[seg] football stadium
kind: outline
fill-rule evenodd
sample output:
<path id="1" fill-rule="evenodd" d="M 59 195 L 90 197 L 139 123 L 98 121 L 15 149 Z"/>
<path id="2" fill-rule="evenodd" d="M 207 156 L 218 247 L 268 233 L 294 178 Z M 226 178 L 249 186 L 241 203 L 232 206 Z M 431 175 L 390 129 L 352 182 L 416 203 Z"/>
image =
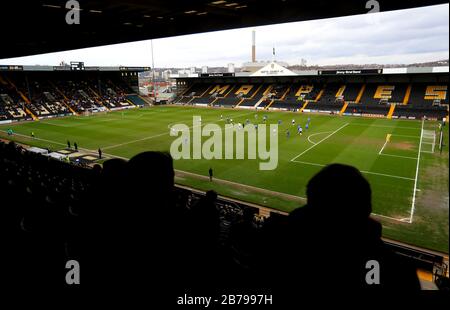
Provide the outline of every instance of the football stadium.
<path id="1" fill-rule="evenodd" d="M 333 268 L 328 261 L 335 259 L 340 265 L 336 273 L 347 288 L 367 287 L 368 257 L 380 262 L 385 289 L 448 289 L 449 215 L 449 132 L 448 65 L 402 65 L 380 68 L 346 66 L 290 68 L 275 60 L 275 48 L 273 59 L 252 70 L 212 72 L 180 72 L 169 75 L 175 90 L 171 99 L 158 101 L 156 93 L 142 94 L 140 87 L 141 75 L 154 74 L 154 67 L 90 66 L 80 61 L 56 66 L 9 64 L 0 64 L 0 181 L 3 210 L 2 229 L 13 238 L 6 244 L 12 282 L 64 284 L 67 279 L 67 261 L 86 271 L 86 285 L 95 285 L 101 278 L 137 284 L 144 266 L 160 266 L 167 276 L 155 276 L 163 287 L 194 287 L 197 280 L 219 287 L 278 287 L 297 276 L 308 279 L 298 287 L 322 285 Z M 321 12 L 315 4 L 305 5 L 303 17 L 294 17 L 299 8 L 294 1 L 282 2 L 289 8 L 274 16 L 263 14 L 254 1 L 242 1 L 227 7 L 227 14 L 220 15 L 222 6 L 232 4 L 225 1 L 198 1 L 196 6 L 221 17 L 194 22 L 184 28 L 153 28 L 147 32 L 109 31 L 93 23 L 92 16 L 73 33 L 73 38 L 59 41 L 56 35 L 45 36 L 46 23 L 28 43 L 29 51 L 23 52 L 24 43 L 14 39 L 2 48 L 0 59 L 92 46 L 250 26 L 361 14 L 365 7 L 355 9 L 350 3 L 333 10 L 337 4 Z M 379 3 L 390 11 L 447 3 L 443 1 Z M 112 11 L 113 16 L 133 17 L 144 8 L 135 1 L 125 1 L 128 11 Z M 100 262 L 110 255 L 115 257 L 106 268 L 118 268 L 114 277 L 98 270 Z M 184 18 L 204 10 L 188 10 L 186 4 L 177 3 Z M 87 25 L 95 28 L 100 39 L 84 36 Z M 100 1 L 91 1 L 88 9 L 102 8 Z M 160 1 L 147 1 L 155 7 L 167 10 Z M 156 27 L 171 15 L 167 14 L 153 22 Z M 240 14 L 253 21 L 248 24 L 239 21 Z M 256 63 L 254 40 L 251 63 Z M 44 13 L 53 18 L 58 9 Z M 280 275 L 286 269 L 293 270 L 289 275 Z M 80 281 L 75 274 L 72 284 Z"/>

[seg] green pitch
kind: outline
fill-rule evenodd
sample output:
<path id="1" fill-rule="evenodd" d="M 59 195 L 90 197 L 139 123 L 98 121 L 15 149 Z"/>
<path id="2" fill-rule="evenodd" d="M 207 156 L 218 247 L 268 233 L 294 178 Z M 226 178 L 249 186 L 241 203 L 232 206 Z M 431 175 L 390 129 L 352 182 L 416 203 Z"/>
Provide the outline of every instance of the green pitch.
<path id="1" fill-rule="evenodd" d="M 438 144 L 438 123 L 402 120 L 370 119 L 321 115 L 315 115 L 244 110 L 224 110 L 172 107 L 153 108 L 82 117 L 74 117 L 0 126 L 0 137 L 7 138 L 6 131 L 11 127 L 15 133 L 13 139 L 21 143 L 58 150 L 64 149 L 68 140 L 78 143 L 80 148 L 94 151 L 101 147 L 105 155 L 129 158 L 143 151 L 169 151 L 172 143 L 176 138 L 170 136 L 170 127 L 176 124 L 185 124 L 192 128 L 192 116 L 201 116 L 204 125 L 214 123 L 224 128 L 226 119 L 231 118 L 236 123 L 245 123 L 247 119 L 253 123 L 263 123 L 263 116 L 267 115 L 269 124 L 282 123 L 277 133 L 279 140 L 279 167 L 273 171 L 259 171 L 259 160 L 181 160 L 175 162 L 178 184 L 202 190 L 214 189 L 221 195 L 288 212 L 305 204 L 305 193 L 307 181 L 324 166 L 331 163 L 340 163 L 352 165 L 360 169 L 372 185 L 374 216 L 383 222 L 385 236 L 408 243 L 448 253 L 448 233 L 449 225 L 448 214 L 449 180 L 448 171 L 449 159 L 447 146 L 440 155 Z M 297 134 L 297 125 L 292 126 L 293 119 L 304 127 L 309 116 L 312 125 L 301 136 Z M 213 168 L 215 180 L 211 184 L 207 177 L 209 168 Z M 429 136 L 433 131 L 437 136 L 436 148 L 432 151 L 433 135 Z M 352 195 L 352 184 L 348 184 L 348 189 L 341 195 Z M 448 130 L 445 130 L 445 141 L 448 141 Z M 35 139 L 30 138 L 31 132 L 35 133 Z M 289 128 L 290 138 L 285 134 Z M 423 137 L 423 131 L 429 134 Z"/>

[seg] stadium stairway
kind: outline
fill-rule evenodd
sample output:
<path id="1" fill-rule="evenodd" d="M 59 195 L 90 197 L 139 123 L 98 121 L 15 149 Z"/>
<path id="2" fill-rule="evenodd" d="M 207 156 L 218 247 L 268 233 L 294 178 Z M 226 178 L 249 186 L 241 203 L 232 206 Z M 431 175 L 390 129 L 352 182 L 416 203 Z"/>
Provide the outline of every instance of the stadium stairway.
<path id="1" fill-rule="evenodd" d="M 254 98 L 261 90 L 263 86 L 264 85 L 260 85 L 256 91 L 249 99 L 254 99 Z"/>
<path id="2" fill-rule="evenodd" d="M 192 85 L 185 90 L 181 95 L 180 97 L 187 96 L 189 94 L 189 90 L 190 92 L 193 88 L 195 84 Z"/>
<path id="3" fill-rule="evenodd" d="M 237 87 L 237 85 L 233 85 L 229 91 L 228 92 L 223 98 L 228 98 L 228 97 Z"/>
<path id="4" fill-rule="evenodd" d="M 316 103 L 319 102 L 323 95 L 324 95 L 326 87 L 324 87 L 319 93 L 316 99 L 315 100 Z"/>
<path id="5" fill-rule="evenodd" d="M 257 109 L 263 102 L 267 100 L 272 91 L 274 87 L 274 85 L 270 85 L 265 91 L 262 96 L 262 98 L 258 101 L 254 107 L 255 108 Z M 261 88 L 257 89 L 259 90 L 253 95 L 256 95 L 259 91 Z M 252 97 L 251 99 L 253 99 Z"/>
<path id="6" fill-rule="evenodd" d="M 393 116 L 395 111 L 396 105 L 397 104 L 391 104 L 391 106 L 389 112 L 387 116 L 387 119 L 392 119 Z"/>
<path id="7" fill-rule="evenodd" d="M 300 113 L 304 113 L 303 112 L 306 108 L 310 102 L 308 101 L 306 101 L 301 109 L 300 108 Z"/>
<path id="8" fill-rule="evenodd" d="M 131 101 L 127 99 L 126 98 L 126 102 L 130 104 L 130 106 L 136 107 L 136 105 Z M 142 97 L 141 98 L 143 101 Z"/>
<path id="9" fill-rule="evenodd" d="M 91 91 L 97 98 L 101 98 L 101 97 L 92 87 L 88 87 L 89 91 Z"/>
<path id="10" fill-rule="evenodd" d="M 256 103 L 257 104 L 253 107 L 257 109 L 267 98 L 264 96 Z"/>
<path id="11" fill-rule="evenodd" d="M 345 102 L 344 105 L 339 114 L 341 116 L 343 116 L 347 109 L 349 105 L 349 103 Z"/>
<path id="12" fill-rule="evenodd" d="M 6 80 L 13 88 L 16 92 L 27 104 L 31 104 L 31 102 L 24 93 L 20 91 L 17 87 L 10 79 L 6 79 Z"/>
<path id="13" fill-rule="evenodd" d="M 19 90 L 15 84 L 9 79 L 6 79 L 6 82 L 9 83 L 20 97 L 27 105 L 31 105 L 31 102 L 25 94 Z M 39 120 L 39 118 L 27 107 L 25 107 L 24 111 L 35 121 Z"/>
<path id="14" fill-rule="evenodd" d="M 241 99 L 238 104 L 237 104 L 235 108 L 238 108 L 245 100 L 246 99 Z"/>
<path id="15" fill-rule="evenodd" d="M 208 87 L 205 92 L 204 92 L 200 95 L 198 96 L 194 96 L 191 98 L 187 104 L 192 104 L 194 100 L 198 99 L 203 98 L 211 91 L 213 90 L 214 86 L 215 85 L 212 85 Z"/>
<path id="16" fill-rule="evenodd" d="M 211 106 L 215 106 L 213 105 L 221 98 L 216 98 L 212 101 Z"/>
<path id="17" fill-rule="evenodd" d="M 29 108 L 25 108 L 25 112 L 29 115 L 31 116 L 34 121 L 38 121 L 40 119 L 35 115 L 34 114 Z"/>
<path id="18" fill-rule="evenodd" d="M 412 85 L 409 85 L 406 92 L 403 102 L 403 105 L 407 105 L 409 102 L 411 96 L 412 90 Z"/>
<path id="19" fill-rule="evenodd" d="M 364 84 L 361 89 L 361 91 L 360 91 L 356 100 L 356 103 L 360 103 L 363 96 L 365 92 L 367 86 L 365 85 L 367 84 Z"/>
<path id="20" fill-rule="evenodd" d="M 111 109 L 105 105 L 103 103 L 100 99 L 96 98 L 94 98 L 94 101 L 100 106 L 105 108 L 109 111 L 111 111 Z"/>
<path id="21" fill-rule="evenodd" d="M 269 110 L 272 105 L 274 104 L 275 100 L 271 100 L 271 103 L 270 101 L 269 105 L 266 106 L 265 110 Z"/>
<path id="22" fill-rule="evenodd" d="M 345 91 L 347 87 L 348 86 L 345 85 L 341 86 L 336 95 L 336 98 L 343 96 Z"/>
<path id="23" fill-rule="evenodd" d="M 50 85 L 61 95 L 64 100 L 63 99 L 63 104 L 76 116 L 80 115 L 68 104 L 66 103 L 70 101 L 64 93 L 51 81 L 49 81 Z"/>
<path id="24" fill-rule="evenodd" d="M 291 87 L 288 87 L 287 89 L 280 99 L 280 101 L 284 101 L 289 93 L 290 93 L 291 89 Z"/>
<path id="25" fill-rule="evenodd" d="M 212 85 L 200 96 L 194 96 L 194 99 L 202 98 L 203 97 L 209 92 L 213 89 L 214 85 Z"/>
<path id="26" fill-rule="evenodd" d="M 274 89 L 274 85 L 270 85 L 265 91 L 263 94 L 263 97 L 267 97 L 271 94 L 273 89 Z"/>
<path id="27" fill-rule="evenodd" d="M 94 99 L 97 104 L 105 108 L 109 111 L 111 111 L 111 109 L 103 104 L 103 103 L 100 98 L 101 98 L 97 92 L 93 89 L 90 86 L 88 89 L 91 93 L 95 95 Z"/>
<path id="28" fill-rule="evenodd" d="M 109 80 L 109 82 L 114 88 L 114 89 L 118 90 L 122 93 L 124 94 L 127 92 L 121 87 L 117 85 L 119 84 L 115 84 L 112 80 Z"/>

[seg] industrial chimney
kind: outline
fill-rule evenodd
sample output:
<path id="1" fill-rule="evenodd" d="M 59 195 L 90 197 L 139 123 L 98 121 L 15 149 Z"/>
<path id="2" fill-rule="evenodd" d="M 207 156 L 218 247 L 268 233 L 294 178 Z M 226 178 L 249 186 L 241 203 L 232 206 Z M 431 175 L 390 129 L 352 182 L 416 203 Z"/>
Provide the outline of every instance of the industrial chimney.
<path id="1" fill-rule="evenodd" d="M 252 62 L 255 63 L 256 61 L 256 32 L 257 31 L 253 30 L 252 35 Z"/>

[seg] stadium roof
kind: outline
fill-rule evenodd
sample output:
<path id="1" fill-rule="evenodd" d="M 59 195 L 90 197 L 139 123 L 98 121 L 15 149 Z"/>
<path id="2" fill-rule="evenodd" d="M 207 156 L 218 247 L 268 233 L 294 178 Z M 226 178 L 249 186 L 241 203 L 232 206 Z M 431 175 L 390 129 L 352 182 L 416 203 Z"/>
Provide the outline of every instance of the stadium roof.
<path id="1" fill-rule="evenodd" d="M 322 0 L 299 1 L 295 0 L 145 0 L 80 0 L 80 25 L 70 25 L 66 24 L 67 0 L 36 0 L 30 1 L 17 0 L 13 1 L 1 1 L 0 10 L 3 14 L 0 23 L 2 31 L 2 47 L 0 51 L 0 59 L 76 49 L 104 45 L 212 31 L 244 27 L 250 27 L 278 23 L 310 20 L 368 13 L 365 0 L 328 1 Z M 386 11 L 448 3 L 448 0 L 379 0 L 381 11 Z"/>
<path id="2" fill-rule="evenodd" d="M 148 67 L 123 67 L 125 66 L 117 67 L 112 66 L 106 67 L 85 67 L 83 63 L 76 62 L 69 65 L 59 66 L 33 66 L 11 65 L 0 65 L 0 72 L 74 72 L 72 71 L 94 72 L 143 72 L 152 70 Z"/>
<path id="3" fill-rule="evenodd" d="M 344 68 L 336 70 L 298 70 L 292 71 L 274 62 L 253 73 L 249 72 L 227 73 L 203 73 L 185 72 L 181 71 L 177 74 L 172 74 L 170 78 L 177 79 L 217 79 L 224 78 L 228 79 L 232 78 L 262 78 L 285 77 L 303 77 L 326 76 L 371 76 L 394 75 L 436 74 L 443 74 L 448 77 L 449 70 L 449 66 L 433 67 L 405 67 L 376 69 L 346 69 Z"/>

